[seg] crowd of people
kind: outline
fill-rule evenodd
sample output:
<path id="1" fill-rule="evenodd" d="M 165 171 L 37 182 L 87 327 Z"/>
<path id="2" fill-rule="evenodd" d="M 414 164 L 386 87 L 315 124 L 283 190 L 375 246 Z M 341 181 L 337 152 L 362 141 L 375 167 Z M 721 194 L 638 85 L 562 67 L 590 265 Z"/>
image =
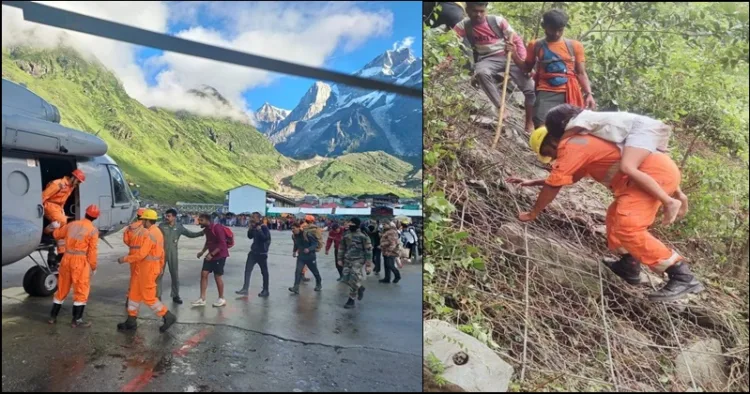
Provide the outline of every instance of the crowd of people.
<path id="1" fill-rule="evenodd" d="M 554 8 L 543 13 L 541 24 L 545 38 L 530 40 L 527 45 L 503 16 L 488 14 L 488 2 L 426 2 L 423 14 L 424 20 L 463 42 L 475 82 L 497 109 L 502 107 L 502 96 L 498 88 L 498 77 L 503 70 L 509 70 L 509 77 L 525 95 L 525 130 L 529 137 L 529 145 L 543 164 L 555 162 L 547 179 L 527 180 L 511 177 L 507 182 L 525 187 L 543 187 L 531 212 L 520 212 L 519 221 L 534 221 L 555 198 L 562 187 L 572 184 L 588 175 L 613 191 L 615 199 L 608 211 L 606 220 L 608 247 L 619 257 L 602 261 L 611 271 L 633 285 L 640 284 L 640 264 L 645 265 L 657 274 L 669 276 L 667 284 L 647 297 L 654 301 L 672 301 L 703 290 L 703 286 L 692 274 L 685 258 L 653 236 L 647 229 L 654 223 L 659 208 L 664 207 L 663 224 L 668 225 L 687 214 L 688 200 L 680 188 L 681 178 L 680 170 L 667 154 L 671 128 L 663 122 L 646 116 L 624 112 L 598 112 L 585 66 L 586 60 L 583 43 L 563 36 L 570 20 L 564 10 Z M 454 59 L 449 58 L 441 67 Z"/>
<path id="2" fill-rule="evenodd" d="M 367 275 L 385 273 L 381 283 L 398 283 L 401 279 L 400 267 L 419 255 L 419 237 L 415 228 L 408 220 L 400 222 L 400 229 L 395 222 L 363 221 L 357 218 L 342 221 L 325 219 L 307 215 L 303 218 L 264 218 L 257 212 L 247 216 L 247 236 L 252 242 L 246 261 L 243 286 L 236 294 L 248 295 L 251 275 L 256 264 L 260 267 L 263 283 L 259 297 L 269 297 L 268 257 L 272 239 L 271 227 L 281 232 L 290 227 L 293 248 L 291 252 L 296 261 L 293 284 L 288 291 L 298 295 L 301 283 L 310 281 L 305 272 L 310 271 L 317 282 L 313 291 L 322 291 L 322 278 L 317 265 L 319 253 L 324 251 L 327 256 L 333 246 L 335 263 L 339 276 L 338 281 L 348 285 L 349 293 L 344 308 L 353 308 L 364 296 L 363 278 Z M 225 264 L 236 239 L 231 227 L 243 224 L 233 215 L 221 217 L 215 214 L 202 213 L 197 215 L 197 224 L 201 227 L 201 231 L 190 231 L 184 225 L 191 222 L 192 214 L 180 214 L 174 209 L 168 209 L 163 215 L 163 220 L 157 224 L 159 215 L 154 209 L 140 208 L 135 219 L 123 232 L 123 241 L 129 250 L 127 255 L 119 258 L 117 263 L 129 265 L 130 278 L 126 304 L 127 319 L 116 326 L 120 331 L 137 329 L 137 319 L 141 304 L 145 304 L 164 321 L 159 330 L 163 333 L 176 322 L 176 317 L 162 301 L 162 279 L 168 268 L 171 278 L 171 297 L 174 304 L 181 304 L 179 273 L 179 239 L 183 236 L 190 238 L 205 237 L 204 247 L 196 256 L 203 259 L 200 283 L 200 297 L 190 304 L 194 307 L 206 306 L 209 277 L 213 275 L 219 296 L 213 307 L 222 307 L 226 305 L 223 277 Z M 61 262 L 59 273 L 59 286 L 54 298 L 49 324 L 56 323 L 61 306 L 72 288 L 74 294 L 73 327 L 87 327 L 91 324 L 82 318 L 90 288 L 90 278 L 97 272 L 98 232 L 93 222 L 99 217 L 99 208 L 94 204 L 87 208 L 84 219 L 66 223 L 54 220 L 45 230 L 57 240 Z M 323 242 L 323 230 L 328 230 L 328 240 Z"/>

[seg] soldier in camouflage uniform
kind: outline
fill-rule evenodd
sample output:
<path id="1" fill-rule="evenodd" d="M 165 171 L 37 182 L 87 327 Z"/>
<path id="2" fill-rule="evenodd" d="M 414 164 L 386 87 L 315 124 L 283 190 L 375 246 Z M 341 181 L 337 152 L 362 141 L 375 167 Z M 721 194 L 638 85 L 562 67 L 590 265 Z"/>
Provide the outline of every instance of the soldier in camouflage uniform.
<path id="1" fill-rule="evenodd" d="M 355 307 L 355 296 L 359 301 L 363 298 L 365 287 L 361 286 L 362 274 L 362 268 L 365 264 L 369 269 L 372 265 L 372 245 L 369 237 L 360 230 L 361 221 L 357 218 L 355 218 L 350 221 L 349 231 L 344 234 L 339 251 L 338 260 L 338 264 L 343 266 L 343 282 L 347 283 L 350 288 L 349 297 L 347 303 L 343 306 L 348 309 Z"/>

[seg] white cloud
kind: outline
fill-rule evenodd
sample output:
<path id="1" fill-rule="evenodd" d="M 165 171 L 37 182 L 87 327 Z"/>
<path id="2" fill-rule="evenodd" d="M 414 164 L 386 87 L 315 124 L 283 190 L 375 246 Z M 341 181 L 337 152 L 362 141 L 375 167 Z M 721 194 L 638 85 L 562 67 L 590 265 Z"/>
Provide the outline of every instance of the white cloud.
<path id="1" fill-rule="evenodd" d="M 139 2 L 137 7 L 128 2 L 55 2 L 43 2 L 56 7 L 160 32 L 166 32 L 169 24 L 188 27 L 178 32 L 177 36 L 187 39 L 310 66 L 322 66 L 338 47 L 348 52 L 360 46 L 370 38 L 390 34 L 394 16 L 389 12 L 359 10 L 354 2 L 184 2 L 167 4 L 163 2 Z M 53 48 L 61 43 L 72 46 L 85 55 L 99 60 L 119 77 L 128 93 L 145 105 L 187 110 L 206 115 L 214 114 L 238 116 L 211 102 L 184 93 L 189 89 L 205 84 L 215 88 L 237 107 L 249 112 L 248 104 L 242 99 L 242 93 L 249 89 L 270 84 L 277 75 L 267 71 L 248 68 L 168 52 L 148 59 L 141 66 L 136 61 L 137 46 L 31 23 L 23 21 L 20 10 L 4 6 L 2 10 L 2 47 L 23 44 Z M 198 15 L 209 15 L 212 26 L 222 26 L 222 31 L 198 24 Z M 158 70 L 153 87 L 147 84 L 145 74 Z M 400 45 L 411 45 L 413 38 L 407 38 Z"/>
<path id="2" fill-rule="evenodd" d="M 416 38 L 409 36 L 400 41 L 399 43 L 398 41 L 393 44 L 393 50 L 398 50 L 406 48 L 411 48 Z"/>

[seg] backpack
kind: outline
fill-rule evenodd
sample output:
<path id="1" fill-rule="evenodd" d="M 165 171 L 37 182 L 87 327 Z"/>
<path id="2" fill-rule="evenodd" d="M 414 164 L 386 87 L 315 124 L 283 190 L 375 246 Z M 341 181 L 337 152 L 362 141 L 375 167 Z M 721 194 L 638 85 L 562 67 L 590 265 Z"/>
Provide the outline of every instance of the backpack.
<path id="1" fill-rule="evenodd" d="M 533 52 L 534 55 L 537 59 L 538 67 L 544 67 L 545 73 L 568 73 L 567 66 L 562 58 L 550 50 L 545 39 L 539 39 L 534 43 Z M 560 86 L 568 82 L 568 77 L 554 77 L 546 80 L 552 86 Z M 565 38 L 563 38 L 569 55 L 571 56 L 571 60 L 575 65 L 575 53 L 573 49 L 572 40 Z M 540 74 L 538 70 L 535 76 L 538 84 Z M 539 50 L 541 45 L 541 57 Z"/>
<path id="2" fill-rule="evenodd" d="M 231 229 L 228 227 L 222 225 L 222 227 L 226 237 L 227 247 L 228 249 L 232 248 L 235 244 L 234 235 Z"/>
<path id="3" fill-rule="evenodd" d="M 303 234 L 305 238 L 306 241 L 308 241 L 308 234 L 311 233 L 315 238 L 317 242 L 316 252 L 320 252 L 323 248 L 323 243 L 322 232 L 320 228 L 318 227 L 314 227 L 310 228 L 308 227 L 304 229 Z"/>
<path id="4" fill-rule="evenodd" d="M 470 17 L 463 20 L 464 27 L 465 33 L 465 41 L 472 50 L 475 64 L 478 60 L 478 54 L 475 48 L 475 40 L 473 28 Z M 499 26 L 503 19 L 502 18 L 498 19 L 495 15 L 487 15 L 487 22 L 489 26 L 495 35 L 500 38 L 505 39 L 505 35 L 501 32 Z"/>

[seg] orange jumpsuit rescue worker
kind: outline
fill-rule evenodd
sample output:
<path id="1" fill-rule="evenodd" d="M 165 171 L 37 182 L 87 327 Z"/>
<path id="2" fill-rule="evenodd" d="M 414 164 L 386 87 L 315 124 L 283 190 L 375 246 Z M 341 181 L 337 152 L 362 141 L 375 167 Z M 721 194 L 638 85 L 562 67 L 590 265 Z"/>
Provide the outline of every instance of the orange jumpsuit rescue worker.
<path id="1" fill-rule="evenodd" d="M 143 231 L 143 224 L 141 218 L 146 209 L 144 208 L 139 208 L 137 211 L 135 220 L 127 227 L 123 233 L 123 241 L 125 245 L 129 247 L 129 254 L 132 254 L 139 249 L 139 246 L 132 244 L 133 240 L 136 236 L 139 231 Z M 135 276 L 134 273 L 135 265 L 131 263 L 130 268 L 131 273 L 130 278 L 131 278 L 128 291 L 126 294 L 126 309 L 127 311 L 128 299 L 128 295 L 132 286 L 133 288 L 133 280 Z"/>
<path id="2" fill-rule="evenodd" d="M 90 205 L 86 210 L 84 219 L 75 221 L 53 230 L 54 238 L 59 239 L 65 239 L 67 251 L 63 257 L 59 269 L 58 289 L 54 296 L 50 324 L 55 323 L 63 302 L 67 297 L 72 284 L 74 296 L 72 327 L 89 327 L 91 323 L 82 321 L 83 312 L 87 302 L 90 290 L 90 275 L 95 274 L 97 266 L 97 251 L 99 236 L 98 230 L 92 222 L 97 219 L 100 213 L 97 205 Z M 56 227 L 60 225 L 52 225 Z"/>
<path id="3" fill-rule="evenodd" d="M 129 255 L 118 259 L 119 264 L 127 263 L 131 265 L 132 272 L 127 311 L 128 317 L 126 321 L 118 324 L 117 329 L 122 330 L 131 330 L 137 327 L 136 321 L 141 302 L 147 304 L 157 316 L 162 317 L 164 323 L 160 328 L 160 332 L 164 332 L 176 322 L 176 317 L 156 298 L 156 280 L 163 270 L 164 258 L 163 237 L 161 232 L 155 224 L 158 218 L 154 210 L 146 209 L 140 217 L 143 224 L 142 229 L 134 233 L 131 243 L 131 251 Z"/>
<path id="4" fill-rule="evenodd" d="M 647 297 L 652 301 L 672 301 L 703 290 L 703 286 L 692 274 L 683 257 L 650 234 L 648 229 L 654 222 L 661 202 L 629 181 L 628 177 L 619 171 L 620 151 L 617 145 L 589 134 L 571 134 L 564 131 L 564 127 L 552 123 L 561 117 L 559 112 L 574 107 L 567 105 L 552 108 L 546 118 L 546 127 L 537 128 L 532 134 L 530 144 L 543 163 L 555 160 L 552 171 L 546 179 L 531 181 L 512 178 L 507 181 L 525 186 L 543 186 L 532 212 L 521 213 L 519 219 L 524 222 L 534 220 L 556 197 L 562 186 L 571 185 L 587 175 L 608 187 L 614 194 L 615 200 L 609 207 L 606 220 L 608 247 L 621 256 L 620 260 L 604 262 L 606 266 L 628 283 L 634 285 L 640 284 L 640 262 L 661 276 L 666 272 L 670 281 L 664 286 Z M 677 194 L 681 180 L 680 171 L 668 155 L 656 152 L 649 155 L 638 169 L 655 179 L 668 195 Z"/>
<path id="5" fill-rule="evenodd" d="M 85 175 L 82 170 L 76 169 L 68 176 L 49 182 L 43 191 L 42 196 L 42 202 L 44 209 L 44 217 L 51 222 L 58 222 L 62 228 L 67 224 L 68 219 L 64 211 L 64 207 L 66 202 L 77 186 L 85 181 Z M 57 245 L 58 261 L 62 258 L 61 254 L 65 253 L 65 239 L 56 238 Z M 52 234 L 52 230 L 49 227 L 44 230 L 45 234 Z M 55 255 L 50 251 L 48 257 L 48 261 L 55 261 L 49 257 Z"/>

